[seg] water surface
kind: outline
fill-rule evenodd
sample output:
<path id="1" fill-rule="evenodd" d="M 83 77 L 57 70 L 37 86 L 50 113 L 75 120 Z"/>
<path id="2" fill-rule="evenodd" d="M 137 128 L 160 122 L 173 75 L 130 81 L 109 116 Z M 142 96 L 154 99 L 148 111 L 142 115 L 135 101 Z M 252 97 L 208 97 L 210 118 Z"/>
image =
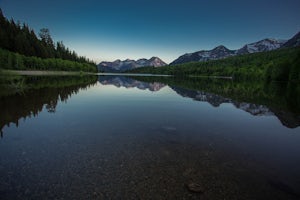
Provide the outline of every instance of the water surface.
<path id="1" fill-rule="evenodd" d="M 294 85 L 282 84 L 235 83 L 230 80 L 223 81 L 203 79 L 180 80 L 170 77 L 142 77 L 100 76 L 98 77 L 31 77 L 15 80 L 9 91 L 1 93 L 0 102 L 0 125 L 2 138 L 0 142 L 0 199 L 299 199 L 300 183 L 300 145 L 299 95 Z M 198 186 L 194 190 L 191 185 Z"/>

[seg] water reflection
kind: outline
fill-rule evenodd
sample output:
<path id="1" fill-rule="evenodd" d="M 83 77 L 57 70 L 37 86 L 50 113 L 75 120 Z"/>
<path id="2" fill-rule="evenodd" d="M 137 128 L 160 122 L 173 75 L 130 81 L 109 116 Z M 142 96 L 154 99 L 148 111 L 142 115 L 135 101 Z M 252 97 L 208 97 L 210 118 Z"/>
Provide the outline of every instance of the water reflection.
<path id="1" fill-rule="evenodd" d="M 172 87 L 173 90 L 178 94 L 184 97 L 188 97 L 193 99 L 197 101 L 207 102 L 208 103 L 214 107 L 218 107 L 222 104 L 225 103 L 229 103 L 233 104 L 236 108 L 243 110 L 253 115 L 258 116 L 267 116 L 274 115 L 268 107 L 263 105 L 257 105 L 252 103 L 240 102 L 232 100 L 233 99 L 223 97 L 219 95 L 200 91 L 195 91 L 176 87 Z"/>
<path id="2" fill-rule="evenodd" d="M 151 91 L 158 91 L 166 86 L 165 84 L 158 82 L 149 82 L 151 83 L 139 81 L 132 78 L 130 78 L 123 76 L 99 76 L 98 81 L 103 85 L 113 85 L 117 87 L 133 88 L 137 88 L 143 90 L 147 89 Z"/>
<path id="3" fill-rule="evenodd" d="M 190 79 L 178 79 L 170 77 L 137 77 L 107 76 L 100 76 L 98 80 L 102 85 L 113 85 L 117 87 L 133 88 L 134 87 L 142 90 L 147 89 L 151 91 L 158 91 L 167 85 L 178 94 L 183 97 L 191 98 L 197 101 L 206 102 L 215 107 L 219 106 L 223 103 L 229 103 L 233 105 L 237 108 L 256 116 L 276 116 L 285 127 L 294 128 L 300 126 L 300 108 L 297 102 L 300 101 L 300 96 L 295 88 L 300 87 L 296 84 L 288 85 L 281 83 L 268 83 L 270 84 L 255 82 L 234 82 L 227 80 L 213 79 L 215 80 L 207 79 L 192 78 Z"/>
<path id="4" fill-rule="evenodd" d="M 44 77 L 13 77 L 14 81 L 18 80 L 23 85 L 16 88 L 15 85 L 11 86 L 10 82 L 8 83 L 10 87 L 2 87 L 2 96 L 0 96 L 0 111 L 1 109 L 0 125 L 1 137 L 3 137 L 3 128 L 10 125 L 12 123 L 18 126 L 19 120 L 23 118 L 24 120 L 27 118 L 35 117 L 42 111 L 44 107 L 50 113 L 56 112 L 56 106 L 59 101 L 66 102 L 72 95 L 77 94 L 79 90 L 87 88 L 96 82 L 97 78 L 95 77 L 66 76 L 54 77 L 52 76 L 48 77 L 42 76 Z M 5 92 L 4 89 L 10 90 Z"/>
<path id="5" fill-rule="evenodd" d="M 294 114 L 294 113 L 276 108 L 270 108 L 264 105 L 258 105 L 253 103 L 241 102 L 228 98 L 223 97 L 215 94 L 198 91 L 189 90 L 175 87 L 172 87 L 172 89 L 182 96 L 191 98 L 197 101 L 199 101 L 206 102 L 215 107 L 219 107 L 222 103 L 229 103 L 233 105 L 238 109 L 240 109 L 254 116 L 276 116 L 280 121 L 283 125 L 289 128 L 295 128 L 299 126 L 300 126 L 300 119 L 299 115 Z"/>
<path id="6" fill-rule="evenodd" d="M 262 83 L 236 83 L 231 81 L 225 80 L 193 79 L 178 79 L 167 77 L 135 77 L 111 76 L 98 76 L 98 82 L 104 85 L 113 85 L 117 87 L 132 88 L 137 88 L 141 90 L 147 90 L 155 92 L 160 90 L 168 85 L 173 90 L 180 96 L 191 98 L 197 101 L 206 102 L 215 107 L 219 106 L 223 103 L 229 103 L 233 105 L 237 108 L 256 116 L 276 116 L 285 127 L 294 128 L 300 126 L 300 97 L 299 93 L 294 92 L 299 90 L 299 86 L 295 85 L 270 84 L 266 85 Z M 4 135 L 2 129 L 12 123 L 18 126 L 20 118 L 35 117 L 45 108 L 50 113 L 56 112 L 56 106 L 59 101 L 66 102 L 73 94 L 77 94 L 80 89 L 85 89 L 97 81 L 97 77 L 90 76 L 78 77 L 56 77 L 53 76 L 49 77 L 15 77 L 10 80 L 8 84 L 4 86 L 3 82 L 1 83 L 0 108 L 1 112 L 0 125 L 1 137 Z"/>
<path id="7" fill-rule="evenodd" d="M 285 127 L 274 117 L 257 117 L 270 115 L 284 118 L 289 126 L 298 126 L 299 109 L 296 90 L 296 86 L 278 85 L 267 85 L 259 83 L 240 83 L 229 81 L 202 79 L 185 79 L 142 77 L 127 78 L 113 76 L 65 78 L 53 77 L 31 77 L 27 79 L 15 79 L 11 91 L 3 92 L 1 98 L 1 124 L 20 123 L 20 128 L 4 126 L 5 138 L 0 141 L 0 199 L 200 199 L 299 199 L 299 171 L 297 167 L 300 163 L 299 134 L 299 129 L 290 129 Z M 190 185 L 199 185 L 204 190 L 202 194 L 192 192 Z M 28 119 L 22 124 L 19 119 L 38 115 L 35 119 Z M 290 115 L 292 120 L 277 114 L 280 110 L 283 116 Z M 59 103 L 68 100 L 67 104 Z"/>

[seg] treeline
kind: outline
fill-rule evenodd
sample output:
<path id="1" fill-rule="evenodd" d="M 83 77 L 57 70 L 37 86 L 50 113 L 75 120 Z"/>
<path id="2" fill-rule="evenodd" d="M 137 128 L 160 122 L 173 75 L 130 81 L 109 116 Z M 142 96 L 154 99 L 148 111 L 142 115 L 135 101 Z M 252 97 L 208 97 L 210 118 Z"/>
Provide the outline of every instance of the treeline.
<path id="1" fill-rule="evenodd" d="M 267 52 L 249 54 L 245 55 L 226 58 L 226 59 L 203 62 L 195 62 L 163 67 L 151 67 L 139 68 L 129 71 L 131 73 L 141 73 L 164 74 L 179 76 L 188 76 L 192 75 L 197 76 L 226 76 L 241 80 L 261 80 L 292 81 L 300 81 L 300 48 L 293 48 L 283 49 Z"/>
<path id="2" fill-rule="evenodd" d="M 63 42 L 60 41 L 55 43 L 52 39 L 48 28 L 42 28 L 37 36 L 35 32 L 25 24 L 16 23 L 13 19 L 7 20 L 3 14 L 0 7 L 0 48 L 23 55 L 29 57 L 35 57 L 45 59 L 50 59 L 48 58 L 67 60 L 89 65 L 94 67 L 96 70 L 96 64 L 92 61 L 84 57 L 77 55 L 75 51 L 71 51 L 71 50 L 64 46 Z M 29 67 L 26 64 L 25 67 Z"/>
<path id="3" fill-rule="evenodd" d="M 68 60 L 64 60 L 60 58 L 48 58 L 44 59 L 37 57 L 29 57 L 22 55 L 18 53 L 14 53 L 0 48 L 0 68 L 4 69 L 19 70 L 42 70 L 65 71 L 74 71 L 93 72 L 97 72 L 97 70 L 95 66 L 87 63 L 81 63 L 73 61 Z"/>

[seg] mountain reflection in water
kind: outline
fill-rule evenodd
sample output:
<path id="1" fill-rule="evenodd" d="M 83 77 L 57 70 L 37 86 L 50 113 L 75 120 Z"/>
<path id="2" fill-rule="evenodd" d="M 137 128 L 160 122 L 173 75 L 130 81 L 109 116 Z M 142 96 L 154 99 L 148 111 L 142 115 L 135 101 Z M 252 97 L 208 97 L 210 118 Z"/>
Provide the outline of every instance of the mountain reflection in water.
<path id="1" fill-rule="evenodd" d="M 279 111 L 275 109 L 273 110 L 264 105 L 259 105 L 251 103 L 244 102 L 240 102 L 214 94 L 198 91 L 194 91 L 180 88 L 172 87 L 172 89 L 182 96 L 191 98 L 197 101 L 201 101 L 206 102 L 210 104 L 215 107 L 219 106 L 223 103 L 229 103 L 233 105 L 238 109 L 244 110 L 252 115 L 257 116 L 275 116 L 281 121 L 283 125 L 289 128 L 295 128 L 299 126 L 300 124 L 300 120 L 298 115 L 298 117 L 289 112 L 282 111 L 278 114 Z"/>
<path id="2" fill-rule="evenodd" d="M 25 83 L 28 89 L 22 93 L 1 97 L 0 106 L 1 112 L 0 125 L 1 135 L 3 134 L 2 130 L 5 125 L 9 126 L 10 123 L 14 123 L 17 127 L 21 118 L 36 116 L 42 111 L 44 107 L 50 112 L 55 112 L 57 103 L 59 101 L 66 101 L 72 95 L 77 93 L 81 89 L 83 89 L 96 82 L 96 78 L 69 77 L 27 77 Z M 113 85 L 117 87 L 132 88 L 136 88 L 155 92 L 160 90 L 168 85 L 173 90 L 182 97 L 187 97 L 197 101 L 206 102 L 215 107 L 219 106 L 223 103 L 229 103 L 233 105 L 237 108 L 256 116 L 276 116 L 282 123 L 285 127 L 294 128 L 300 126 L 300 117 L 297 108 L 294 113 L 290 110 L 287 111 L 281 108 L 277 108 L 276 106 L 268 107 L 267 105 L 263 105 L 236 100 L 229 97 L 224 97 L 221 95 L 195 89 L 187 89 L 175 83 L 161 82 L 172 78 L 166 78 L 160 79 L 157 77 L 151 77 L 151 81 L 147 80 L 150 78 L 142 77 L 109 76 L 99 76 L 97 81 L 103 85 Z M 190 80 L 184 80 L 184 81 L 189 83 L 189 88 L 193 88 L 193 82 L 188 82 Z M 212 85 L 222 85 L 218 82 L 214 81 L 208 83 Z M 220 80 L 221 84 L 224 80 Z"/>
<path id="3" fill-rule="evenodd" d="M 297 167 L 300 163 L 299 132 L 299 86 L 288 83 L 264 83 L 242 82 L 214 79 L 162 77 L 85 76 L 71 77 L 53 77 L 20 77 L 8 79 L 8 84 L 0 80 L 0 128 L 4 135 L 0 142 L 0 199 L 177 199 L 283 199 L 300 199 L 300 173 Z"/>
<path id="4" fill-rule="evenodd" d="M 276 116 L 281 122 L 285 126 L 289 128 L 295 128 L 300 126 L 300 116 L 298 112 L 293 113 L 291 110 L 287 111 L 280 108 L 274 107 L 269 108 L 268 106 L 242 101 L 237 100 L 225 97 L 221 95 L 212 93 L 210 92 L 200 91 L 196 89 L 188 89 L 181 87 L 173 83 L 168 86 L 178 94 L 183 97 L 187 97 L 192 99 L 198 101 L 206 102 L 215 107 L 219 106 L 223 103 L 229 103 L 233 105 L 238 109 L 244 110 L 252 115 L 257 116 Z M 173 78 L 164 77 L 160 79 L 157 77 L 151 77 L 151 81 L 149 81 L 149 77 L 130 77 L 132 78 L 121 76 L 99 76 L 98 81 L 103 85 L 113 85 L 117 87 L 134 88 L 142 89 L 143 90 L 147 89 L 151 91 L 158 91 L 169 84 L 168 83 L 162 83 L 159 81 L 169 80 Z M 226 80 L 220 80 L 219 81 L 214 80 L 208 84 L 215 85 L 221 85 L 223 81 L 230 82 Z M 182 81 L 192 83 L 190 88 L 193 88 L 193 82 L 189 82 L 189 79 L 181 80 Z M 138 80 L 144 80 L 149 82 L 140 81 Z M 249 95 L 250 102 L 252 100 Z M 234 95 L 238 95 L 238 91 L 237 93 Z"/>
<path id="5" fill-rule="evenodd" d="M 137 88 L 143 90 L 147 89 L 151 91 L 158 91 L 167 85 L 157 82 L 149 83 L 136 80 L 132 78 L 130 78 L 123 76 L 99 76 L 99 77 L 98 81 L 103 85 L 113 85 L 117 87 L 133 88 Z"/>

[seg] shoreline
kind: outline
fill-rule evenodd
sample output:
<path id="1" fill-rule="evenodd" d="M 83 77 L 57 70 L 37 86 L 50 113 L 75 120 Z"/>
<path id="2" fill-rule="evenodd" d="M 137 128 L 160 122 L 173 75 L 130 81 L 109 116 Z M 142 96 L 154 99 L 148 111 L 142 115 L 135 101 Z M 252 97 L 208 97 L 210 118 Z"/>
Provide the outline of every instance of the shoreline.
<path id="1" fill-rule="evenodd" d="M 134 73 L 102 73 L 100 72 L 96 73 L 88 72 L 68 71 L 51 71 L 31 70 L 2 70 L 2 75 L 12 75 L 31 76 L 76 76 L 83 75 L 112 76 L 137 76 L 166 77 L 174 77 L 174 75 L 158 74 L 154 74 Z M 186 77 L 195 78 L 207 78 L 226 79 L 233 80 L 233 77 L 227 76 L 209 76 L 193 75 L 189 75 Z"/>
<path id="2" fill-rule="evenodd" d="M 85 72 L 67 71 L 50 71 L 32 70 L 2 70 L 3 74 L 6 75 L 16 75 L 33 76 L 46 76 L 53 75 L 58 76 L 75 75 L 97 75 L 97 73 Z"/>

